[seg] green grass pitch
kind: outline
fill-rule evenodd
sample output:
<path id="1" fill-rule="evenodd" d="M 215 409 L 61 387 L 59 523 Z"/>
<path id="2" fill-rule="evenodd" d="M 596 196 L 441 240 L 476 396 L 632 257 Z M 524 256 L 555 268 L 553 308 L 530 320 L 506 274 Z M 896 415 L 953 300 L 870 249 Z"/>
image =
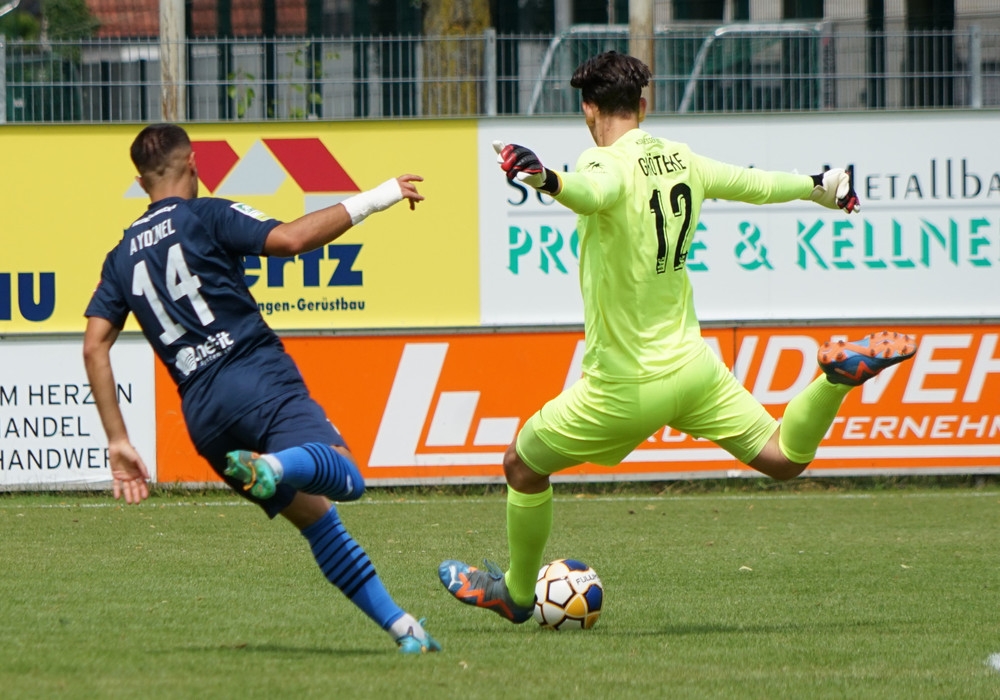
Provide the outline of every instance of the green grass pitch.
<path id="1" fill-rule="evenodd" d="M 368 551 L 396 600 L 426 623 L 445 648 L 441 655 L 399 656 L 389 638 L 321 578 L 304 541 L 286 521 L 273 522 L 229 493 L 158 494 L 141 506 L 126 507 L 103 495 L 0 495 L 0 696 L 7 698 L 442 698 L 704 698 L 1000 698 L 1000 674 L 988 661 L 1000 651 L 1000 488 L 908 486 L 876 489 L 717 489 L 679 495 L 636 487 L 603 493 L 557 488 L 554 531 L 545 558 L 576 557 L 594 566 L 607 589 L 602 617 L 592 631 L 560 633 L 542 630 L 532 621 L 519 627 L 452 600 L 436 578 L 436 565 L 444 557 L 477 561 L 486 555 L 506 564 L 504 496 L 495 488 L 472 493 L 371 489 L 361 502 L 339 506 L 345 524 Z"/>

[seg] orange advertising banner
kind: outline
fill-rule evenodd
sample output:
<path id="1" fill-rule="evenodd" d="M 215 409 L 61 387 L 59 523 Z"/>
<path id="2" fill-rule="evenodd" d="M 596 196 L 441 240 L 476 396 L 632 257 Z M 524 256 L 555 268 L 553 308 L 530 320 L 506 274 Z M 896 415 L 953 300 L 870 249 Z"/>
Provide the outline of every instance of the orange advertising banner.
<path id="1" fill-rule="evenodd" d="M 361 337 L 287 338 L 284 343 L 302 370 L 312 392 L 347 439 L 370 485 L 501 482 L 503 451 L 532 412 L 578 377 L 583 345 L 580 331 Z M 1000 327 L 983 325 L 906 327 L 901 329 L 918 337 L 920 347 L 914 360 L 892 368 L 850 393 L 806 475 L 853 475 L 1000 472 Z M 780 417 L 788 401 L 818 375 L 815 359 L 818 346 L 832 337 L 857 338 L 874 329 L 851 327 L 705 329 L 704 338 L 775 417 Z M 664 427 L 613 469 L 586 464 L 561 473 L 557 478 L 576 481 L 677 479 L 757 475 L 713 444 Z M 161 482 L 203 482 L 215 479 L 209 468 L 193 451 L 184 428 L 175 391 L 162 367 L 157 368 L 157 472 Z"/>

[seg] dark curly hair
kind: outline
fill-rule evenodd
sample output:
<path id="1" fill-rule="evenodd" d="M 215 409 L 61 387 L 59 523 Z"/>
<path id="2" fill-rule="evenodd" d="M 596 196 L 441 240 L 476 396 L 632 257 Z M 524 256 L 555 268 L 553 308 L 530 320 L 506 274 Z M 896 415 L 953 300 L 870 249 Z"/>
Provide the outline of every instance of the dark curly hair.
<path id="1" fill-rule="evenodd" d="M 638 113 L 642 88 L 648 85 L 652 75 L 648 66 L 637 58 L 614 51 L 609 51 L 592 57 L 581 64 L 574 73 L 570 82 L 571 86 L 581 90 L 582 101 L 595 105 L 602 113 L 626 116 Z"/>
<path id="2" fill-rule="evenodd" d="M 162 176 L 166 171 L 172 156 L 177 149 L 184 147 L 191 149 L 191 142 L 187 133 L 182 127 L 172 124 L 154 124 L 146 127 L 139 133 L 131 145 L 130 156 L 138 172 L 143 176 L 150 175 Z"/>

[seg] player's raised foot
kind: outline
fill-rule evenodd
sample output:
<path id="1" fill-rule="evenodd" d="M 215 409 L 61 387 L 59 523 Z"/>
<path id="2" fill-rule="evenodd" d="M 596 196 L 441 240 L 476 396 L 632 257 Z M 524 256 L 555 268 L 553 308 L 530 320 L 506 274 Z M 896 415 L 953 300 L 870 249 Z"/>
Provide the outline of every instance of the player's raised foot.
<path id="1" fill-rule="evenodd" d="M 439 579 L 453 596 L 464 603 L 491 610 L 516 624 L 523 623 L 532 617 L 533 605 L 521 606 L 514 602 L 508 591 L 502 570 L 493 562 L 484 559 L 485 571 L 456 560 L 446 560 L 439 565 Z"/>
<path id="2" fill-rule="evenodd" d="M 244 483 L 243 489 L 250 492 L 254 496 L 261 499 L 267 499 L 274 495 L 278 480 L 270 464 L 257 453 L 248 451 L 233 451 L 226 454 L 227 464 L 224 473 Z"/>
<path id="3" fill-rule="evenodd" d="M 858 341 L 828 341 L 820 347 L 817 357 L 819 365 L 831 382 L 853 386 L 859 386 L 888 367 L 912 358 L 918 348 L 913 336 L 887 331 L 873 333 Z"/>
<path id="4" fill-rule="evenodd" d="M 442 650 L 441 644 L 432 638 L 430 634 L 424 629 L 422 630 L 423 640 L 420 639 L 411 626 L 410 633 L 401 637 L 396 640 L 400 653 L 405 654 L 419 654 L 431 652 L 438 652 Z M 426 618 L 419 619 L 419 625 L 423 628 Z"/>

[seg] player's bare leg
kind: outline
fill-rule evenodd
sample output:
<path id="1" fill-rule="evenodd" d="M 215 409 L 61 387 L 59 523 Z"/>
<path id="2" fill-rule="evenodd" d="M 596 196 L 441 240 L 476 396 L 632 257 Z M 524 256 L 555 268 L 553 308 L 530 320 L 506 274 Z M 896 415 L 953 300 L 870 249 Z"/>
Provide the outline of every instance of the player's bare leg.
<path id="1" fill-rule="evenodd" d="M 774 479 L 783 481 L 793 479 L 802 473 L 808 466 L 809 462 L 799 463 L 791 461 L 782 451 L 780 445 L 780 426 L 772 435 L 759 455 L 749 463 L 749 466 Z"/>

